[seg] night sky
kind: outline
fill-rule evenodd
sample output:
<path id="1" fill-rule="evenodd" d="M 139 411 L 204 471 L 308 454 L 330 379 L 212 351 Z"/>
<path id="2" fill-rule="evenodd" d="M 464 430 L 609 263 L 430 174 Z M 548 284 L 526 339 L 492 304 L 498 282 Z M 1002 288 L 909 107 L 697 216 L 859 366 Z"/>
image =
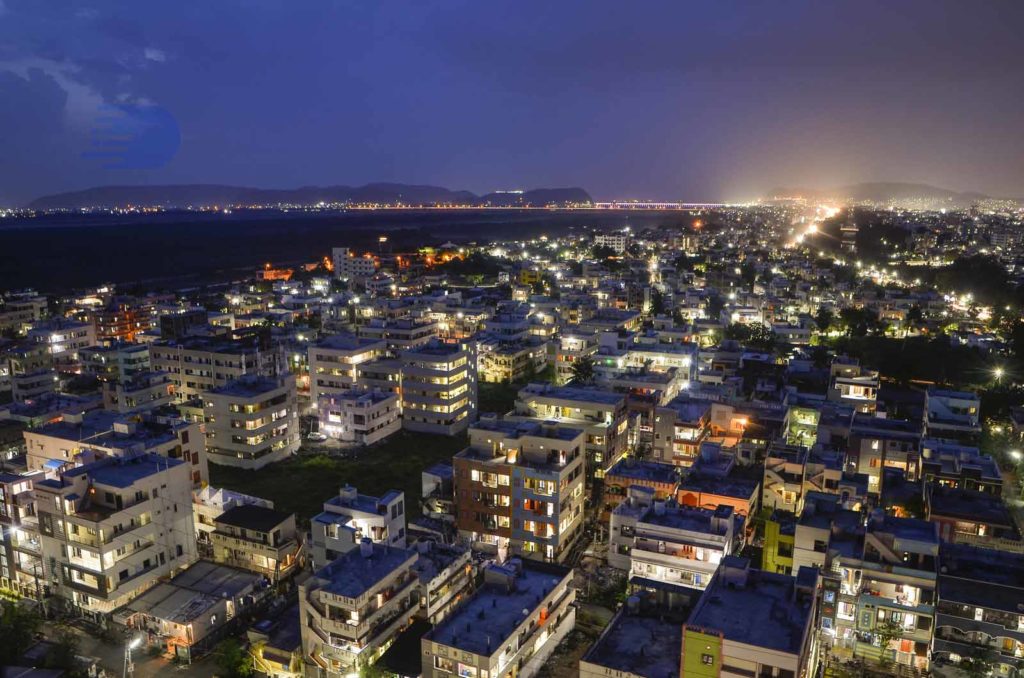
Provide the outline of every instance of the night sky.
<path id="1" fill-rule="evenodd" d="M 1024 3 L 1019 0 L 841 2 L 533 1 L 217 0 L 0 0 L 0 205 L 21 204 L 41 194 L 107 184 L 212 182 L 271 187 L 391 181 L 434 184 L 477 192 L 544 186 L 582 186 L 599 198 L 642 197 L 697 200 L 747 199 L 778 185 L 826 187 L 857 181 L 913 181 L 1024 199 Z"/>

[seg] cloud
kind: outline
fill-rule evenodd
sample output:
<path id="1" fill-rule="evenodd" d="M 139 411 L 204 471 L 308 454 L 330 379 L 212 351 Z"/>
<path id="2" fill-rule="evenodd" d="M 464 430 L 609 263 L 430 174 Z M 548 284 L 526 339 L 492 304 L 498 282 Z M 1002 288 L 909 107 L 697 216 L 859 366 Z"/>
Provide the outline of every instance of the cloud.
<path id="1" fill-rule="evenodd" d="M 167 56 L 164 51 L 154 47 L 147 47 L 144 51 L 144 55 L 147 60 L 155 62 L 162 63 L 167 60 Z"/>

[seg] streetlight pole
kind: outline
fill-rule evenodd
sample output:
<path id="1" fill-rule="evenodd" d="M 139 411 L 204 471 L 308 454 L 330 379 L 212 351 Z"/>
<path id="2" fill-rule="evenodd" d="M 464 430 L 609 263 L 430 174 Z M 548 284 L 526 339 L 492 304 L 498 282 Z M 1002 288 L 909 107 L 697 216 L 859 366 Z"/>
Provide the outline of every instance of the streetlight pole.
<path id="1" fill-rule="evenodd" d="M 127 643 L 125 647 L 123 671 L 122 678 L 128 678 L 133 675 L 134 669 L 134 664 L 132 660 L 132 649 L 137 648 L 141 643 L 141 637 L 136 637 Z"/>

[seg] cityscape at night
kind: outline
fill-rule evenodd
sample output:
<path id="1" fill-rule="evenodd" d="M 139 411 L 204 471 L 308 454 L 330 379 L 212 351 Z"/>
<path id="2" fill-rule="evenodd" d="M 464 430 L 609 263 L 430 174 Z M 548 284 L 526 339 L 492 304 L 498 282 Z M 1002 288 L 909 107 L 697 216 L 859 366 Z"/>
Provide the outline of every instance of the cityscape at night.
<path id="1" fill-rule="evenodd" d="M 1024 675 L 1024 82 L 1024 3 L 911 0 L 900 2 L 347 2 L 340 0 L 216 0 L 206 3 L 0 0 L 0 678 L 197 676 L 203 678 L 1013 678 Z"/>

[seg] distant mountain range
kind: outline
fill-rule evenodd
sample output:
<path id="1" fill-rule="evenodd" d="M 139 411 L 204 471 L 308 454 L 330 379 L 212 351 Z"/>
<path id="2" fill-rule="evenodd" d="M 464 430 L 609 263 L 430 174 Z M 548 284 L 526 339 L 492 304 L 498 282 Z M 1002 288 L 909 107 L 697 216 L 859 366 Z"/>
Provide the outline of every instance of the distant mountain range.
<path id="1" fill-rule="evenodd" d="M 802 197 L 815 200 L 845 202 L 901 203 L 922 200 L 936 202 L 947 202 L 952 206 L 965 206 L 980 200 L 989 199 L 991 196 L 975 192 L 960 192 L 924 184 L 896 182 L 871 182 L 855 184 L 828 189 L 788 188 L 777 188 L 767 193 L 766 198 L 775 199 L 790 197 Z"/>
<path id="2" fill-rule="evenodd" d="M 315 205 L 322 203 L 335 204 L 339 203 L 426 206 L 454 204 L 485 206 L 537 206 L 579 204 L 592 202 L 591 196 L 582 188 L 542 188 L 519 192 L 495 192 L 479 196 L 467 191 L 455 191 L 438 186 L 388 183 L 374 183 L 361 186 L 311 186 L 292 189 L 267 189 L 213 184 L 105 186 L 44 196 L 32 201 L 27 208 L 39 210 L 110 208 L 133 206 L 178 208 L 241 205 Z"/>

